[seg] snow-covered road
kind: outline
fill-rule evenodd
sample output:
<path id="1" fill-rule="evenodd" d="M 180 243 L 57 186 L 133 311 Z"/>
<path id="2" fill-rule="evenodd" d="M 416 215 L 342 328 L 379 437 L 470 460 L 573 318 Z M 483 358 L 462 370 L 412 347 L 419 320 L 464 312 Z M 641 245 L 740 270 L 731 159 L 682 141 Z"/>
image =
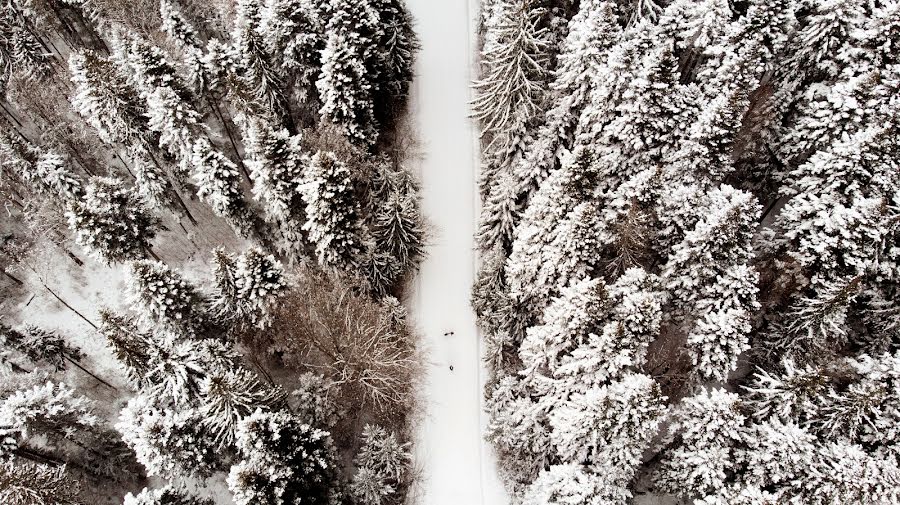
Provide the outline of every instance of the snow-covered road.
<path id="1" fill-rule="evenodd" d="M 416 502 L 422 505 L 503 505 L 507 502 L 488 444 L 483 440 L 482 383 L 483 375 L 480 338 L 469 302 L 469 293 L 475 270 L 476 255 L 474 245 L 478 203 L 476 184 L 478 153 L 476 131 L 469 116 L 470 84 L 474 67 L 477 0 L 406 0 L 414 18 L 422 47 L 417 59 L 415 80 L 412 87 L 411 115 L 421 154 L 418 160 L 422 185 L 423 208 L 432 226 L 432 235 L 427 257 L 418 276 L 410 303 L 413 315 L 423 335 L 428 363 L 424 389 L 425 413 L 417 434 L 416 457 L 423 474 Z"/>

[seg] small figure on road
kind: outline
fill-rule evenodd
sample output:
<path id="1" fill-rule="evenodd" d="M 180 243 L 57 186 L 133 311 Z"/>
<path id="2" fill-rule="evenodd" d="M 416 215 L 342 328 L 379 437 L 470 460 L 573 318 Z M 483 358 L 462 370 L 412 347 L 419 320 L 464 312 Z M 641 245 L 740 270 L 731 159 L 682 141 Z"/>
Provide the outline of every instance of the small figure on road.
<path id="1" fill-rule="evenodd" d="M 450 332 L 446 332 L 445 331 L 444 336 L 450 336 L 454 335 L 454 332 L 452 331 L 448 331 Z"/>
<path id="2" fill-rule="evenodd" d="M 452 372 L 454 368 L 453 365 L 450 365 L 449 368 L 451 372 Z"/>

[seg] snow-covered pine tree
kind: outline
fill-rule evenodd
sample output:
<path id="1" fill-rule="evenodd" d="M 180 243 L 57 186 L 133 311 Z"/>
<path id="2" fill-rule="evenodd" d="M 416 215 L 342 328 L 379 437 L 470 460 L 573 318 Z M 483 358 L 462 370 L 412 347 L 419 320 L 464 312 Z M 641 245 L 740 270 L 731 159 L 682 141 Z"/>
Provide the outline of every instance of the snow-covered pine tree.
<path id="1" fill-rule="evenodd" d="M 749 264 L 753 257 L 751 243 L 760 207 L 751 194 L 723 185 L 709 193 L 706 204 L 698 215 L 703 217 L 680 243 L 675 245 L 663 271 L 667 286 L 676 302 L 674 309 L 692 321 L 693 327 L 688 337 L 689 352 L 698 374 L 701 378 L 723 381 L 736 368 L 738 356 L 749 347 L 750 316 L 757 310 L 758 274 Z"/>
<path id="2" fill-rule="evenodd" d="M 257 28 L 265 44 L 267 53 L 276 59 L 281 71 L 293 85 L 295 90 L 301 99 L 308 100 L 312 98 L 310 94 L 315 90 L 314 84 L 319 74 L 321 52 L 325 44 L 323 36 L 324 23 L 309 0 L 268 0 L 260 12 L 260 22 Z"/>
<path id="3" fill-rule="evenodd" d="M 520 313 L 535 317 L 548 301 L 572 280 L 589 271 L 593 260 L 596 256 L 590 246 L 568 239 L 567 233 L 573 230 L 572 221 L 567 219 L 579 205 L 591 201 L 597 185 L 598 172 L 597 161 L 593 152 L 587 148 L 580 148 L 564 160 L 561 168 L 552 174 L 534 197 L 516 230 L 511 254 L 506 267 L 506 273 L 511 295 Z"/>
<path id="4" fill-rule="evenodd" d="M 16 451 L 22 453 L 44 454 L 51 460 L 62 463 L 93 477 L 122 481 L 142 477 L 141 472 L 129 451 L 96 414 L 94 402 L 79 394 L 68 384 L 49 382 L 16 390 L 0 401 L 0 426 L 4 426 L 4 437 L 17 447 Z"/>
<path id="5" fill-rule="evenodd" d="M 511 170 L 507 169 L 500 169 L 496 174 L 483 203 L 479 220 L 478 240 L 481 250 L 489 250 L 497 246 L 508 251 L 512 245 L 514 229 L 519 220 L 521 210 L 519 202 L 519 187 L 516 179 Z"/>
<path id="6" fill-rule="evenodd" d="M 283 266 L 272 255 L 268 255 L 258 248 L 251 248 L 235 257 L 218 248 L 215 252 L 214 265 L 217 292 L 212 302 L 212 311 L 216 316 L 240 326 L 253 325 L 264 328 L 269 325 L 272 310 L 277 306 L 279 298 L 287 288 Z"/>
<path id="7" fill-rule="evenodd" d="M 84 356 L 79 349 L 68 344 L 58 333 L 31 325 L 26 325 L 19 331 L 6 328 L 0 322 L 0 330 L 6 338 L 2 345 L 7 348 L 14 350 L 23 354 L 33 363 L 48 366 L 56 371 L 64 370 L 68 363 L 76 362 Z"/>
<path id="8" fill-rule="evenodd" d="M 79 480 L 71 477 L 64 466 L 53 466 L 20 460 L 0 462 L 0 502 L 9 505 L 81 505 L 80 497 L 81 487 Z"/>
<path id="9" fill-rule="evenodd" d="M 209 433 L 210 438 L 220 447 L 230 446 L 235 440 L 235 432 L 240 421 L 255 411 L 266 410 L 277 410 L 284 405 L 285 395 L 281 388 L 261 383 L 254 373 L 238 366 L 228 370 L 215 370 L 204 378 L 200 386 L 201 404 L 198 411 L 202 419 L 201 424 Z"/>
<path id="10" fill-rule="evenodd" d="M 164 487 L 155 489 L 145 488 L 135 496 L 130 492 L 124 496 L 123 505 L 214 505 L 214 500 L 207 498 L 200 498 L 170 485 Z"/>
<path id="11" fill-rule="evenodd" d="M 305 210 L 306 220 L 302 229 L 308 233 L 309 239 L 314 245 L 319 264 L 328 267 L 351 268 L 358 264 L 364 241 L 362 224 L 356 188 L 351 171 L 345 163 L 339 160 L 334 153 L 319 151 L 309 160 L 304 173 L 304 183 L 301 187 L 301 194 L 306 206 Z"/>
<path id="12" fill-rule="evenodd" d="M 617 494 L 629 496 L 628 486 L 641 462 L 642 455 L 656 435 L 659 424 L 663 421 L 666 410 L 665 397 L 661 394 L 659 386 L 652 378 L 642 374 L 628 373 L 619 381 L 574 395 L 549 413 L 550 439 L 558 457 L 564 461 L 594 465 L 598 475 L 602 475 L 606 486 L 621 489 Z"/>
<path id="13" fill-rule="evenodd" d="M 208 203 L 216 214 L 226 219 L 239 235 L 246 237 L 253 235 L 253 224 L 251 215 L 241 190 L 241 177 L 238 167 L 220 151 L 213 146 L 207 137 L 201 135 L 193 144 L 190 165 L 193 171 L 193 177 L 197 185 L 197 195 Z"/>
<path id="14" fill-rule="evenodd" d="M 406 484 L 409 477 L 411 458 L 409 443 L 401 443 L 395 433 L 390 433 L 380 426 L 367 424 L 362 431 L 362 445 L 355 459 L 356 472 L 350 485 L 350 493 L 361 505 L 380 505 L 391 502 L 393 496 L 397 496 L 400 487 Z"/>
<path id="15" fill-rule="evenodd" d="M 275 505 L 288 505 L 300 500 L 313 505 L 323 505 L 328 504 L 336 468 L 329 433 L 312 427 L 289 413 L 256 411 L 237 424 L 236 444 L 242 458 L 240 462 L 232 466 L 227 482 L 237 505 L 254 505 L 260 503 Z"/>
<path id="16" fill-rule="evenodd" d="M 128 265 L 127 278 L 127 290 L 135 311 L 139 314 L 142 321 L 149 326 L 155 327 L 160 325 L 182 336 L 192 337 L 202 330 L 207 318 L 202 309 L 202 298 L 195 288 L 176 271 L 159 261 L 142 260 L 132 262 Z"/>
<path id="17" fill-rule="evenodd" d="M 145 203 L 118 179 L 94 177 L 87 186 L 83 197 L 70 203 L 66 212 L 69 227 L 75 234 L 75 241 L 87 250 L 89 254 L 108 263 L 113 263 L 141 258 L 151 253 L 151 241 L 154 237 L 158 226 L 158 220 L 150 214 Z"/>
<path id="18" fill-rule="evenodd" d="M 390 109 L 402 104 L 407 97 L 409 85 L 413 78 L 413 60 L 418 47 L 418 40 L 413 29 L 413 21 L 402 0 L 376 0 L 373 4 L 378 11 L 380 20 L 374 46 L 373 62 L 369 65 L 371 74 L 374 74 L 373 83 L 375 87 L 375 112 L 376 118 L 390 120 L 392 115 L 397 112 Z"/>
<path id="19" fill-rule="evenodd" d="M 376 165 L 374 174 L 367 190 L 368 200 L 362 212 L 371 237 L 366 246 L 365 258 L 363 267 L 370 284 L 376 293 L 387 293 L 396 286 L 401 277 L 413 269 L 424 254 L 423 247 L 426 234 L 418 200 L 418 184 L 404 167 L 383 160 Z"/>
<path id="20" fill-rule="evenodd" d="M 674 434 L 675 439 L 661 458 L 654 479 L 654 485 L 671 494 L 687 498 L 702 497 L 724 489 L 739 464 L 736 455 L 743 442 L 742 433 L 745 420 L 738 395 L 718 388 L 701 390 L 698 394 L 684 399 L 675 409 L 668 431 Z"/>
<path id="21" fill-rule="evenodd" d="M 52 57 L 48 48 L 37 36 L 32 25 L 14 2 L 7 1 L 0 13 L 0 60 L 3 64 L 3 68 L 0 72 L 0 94 L 5 94 L 7 84 L 14 75 L 23 77 L 30 80 L 40 80 L 49 76 L 52 72 Z"/>
<path id="22" fill-rule="evenodd" d="M 622 31 L 617 23 L 614 3 L 595 0 L 580 2 L 579 10 L 569 22 L 567 35 L 560 50 L 557 66 L 550 87 L 553 106 L 547 112 L 545 120 L 535 133 L 535 138 L 512 168 L 516 186 L 515 201 L 503 204 L 508 206 L 528 199 L 538 186 L 556 166 L 564 149 L 571 149 L 575 130 L 581 110 L 592 106 L 591 93 L 598 85 L 606 70 L 604 65 L 607 53 L 622 35 Z M 492 189 L 492 194 L 497 194 L 496 189 Z"/>
<path id="23" fill-rule="evenodd" d="M 42 150 L 27 140 L 14 136 L 11 132 L 3 131 L 0 135 L 0 164 L 19 179 L 27 184 L 35 191 L 45 194 L 58 200 L 61 205 L 80 197 L 83 193 L 82 184 L 78 177 L 71 170 L 62 156 L 50 150 Z"/>
<path id="24" fill-rule="evenodd" d="M 70 78 L 75 88 L 71 102 L 73 106 L 99 134 L 101 138 L 111 143 L 127 145 L 152 143 L 151 134 L 145 114 L 145 109 L 137 92 L 128 81 L 111 62 L 90 51 L 74 53 L 69 57 Z"/>
<path id="25" fill-rule="evenodd" d="M 247 157 L 246 163 L 253 181 L 253 194 L 255 199 L 262 203 L 267 217 L 280 225 L 281 231 L 293 250 L 304 248 L 301 226 L 305 222 L 304 211 L 305 205 L 302 199 L 300 188 L 303 182 L 304 170 L 307 159 L 302 150 L 300 136 L 291 136 L 286 129 L 276 129 L 260 118 L 252 118 L 247 123 L 244 135 Z"/>
<path id="26" fill-rule="evenodd" d="M 630 496 L 630 492 L 621 486 L 606 482 L 607 475 L 599 475 L 592 472 L 590 467 L 579 464 L 558 464 L 542 470 L 539 476 L 527 487 L 522 498 L 522 505 L 564 505 L 573 503 L 598 504 L 611 504 L 626 503 Z"/>
<path id="27" fill-rule="evenodd" d="M 118 422 L 115 427 L 121 435 L 123 440 L 134 452 L 138 460 L 145 468 L 148 476 L 175 480 L 187 477 L 207 477 L 219 467 L 220 456 L 217 449 L 201 425 L 202 418 L 196 409 L 173 406 L 144 394 L 140 394 L 130 400 L 120 413 Z"/>
<path id="28" fill-rule="evenodd" d="M 148 378 L 152 363 L 151 361 L 155 346 L 150 336 L 140 330 L 132 319 L 128 317 L 115 314 L 108 310 L 104 309 L 100 311 L 101 325 L 99 330 L 116 359 L 125 370 L 127 377 L 133 386 L 139 388 L 148 384 Z"/>
<path id="29" fill-rule="evenodd" d="M 286 128 L 292 129 L 292 122 L 284 95 L 282 77 L 279 72 L 279 67 L 272 60 L 271 54 L 266 51 L 266 44 L 256 29 L 260 24 L 260 3 L 252 0 L 237 0 L 236 5 L 236 20 L 232 35 L 233 47 L 235 58 L 234 62 L 239 73 L 237 77 L 246 93 L 268 118 L 282 122 Z"/>
<path id="30" fill-rule="evenodd" d="M 497 18 L 490 21 L 488 33 L 481 53 L 484 70 L 482 77 L 473 84 L 477 96 L 472 104 L 473 116 L 481 123 L 482 131 L 490 136 L 492 143 L 487 149 L 492 152 L 505 152 L 510 139 L 505 135 L 519 129 L 536 115 L 543 102 L 548 76 L 549 49 L 548 44 L 549 31 L 543 26 L 543 18 L 548 11 L 536 1 L 501 0 L 495 7 L 494 14 Z"/>
<path id="31" fill-rule="evenodd" d="M 373 88 L 367 77 L 367 71 L 364 58 L 359 49 L 359 44 L 354 38 L 355 33 L 347 33 L 347 29 L 334 32 L 330 31 L 322 55 L 322 64 L 321 73 L 316 85 L 322 104 L 320 114 L 339 127 L 346 136 L 353 141 L 365 145 L 374 144 L 377 136 L 377 126 L 374 115 Z"/>

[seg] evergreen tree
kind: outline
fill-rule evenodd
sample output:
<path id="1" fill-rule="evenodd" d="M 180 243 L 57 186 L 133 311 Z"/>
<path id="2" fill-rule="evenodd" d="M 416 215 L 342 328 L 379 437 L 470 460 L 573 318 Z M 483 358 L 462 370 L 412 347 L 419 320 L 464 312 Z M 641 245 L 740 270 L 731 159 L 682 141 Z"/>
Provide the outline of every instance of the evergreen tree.
<path id="1" fill-rule="evenodd" d="M 496 6 L 495 14 L 497 18 L 492 20 L 482 52 L 484 76 L 473 84 L 477 95 L 472 105 L 474 117 L 480 121 L 484 132 L 488 132 L 496 138 L 502 138 L 503 133 L 529 121 L 537 112 L 542 104 L 546 84 L 549 53 L 547 30 L 541 25 L 547 11 L 536 2 L 522 2 L 503 0 Z M 490 150 L 503 150 L 492 146 Z"/>
<path id="2" fill-rule="evenodd" d="M 738 395 L 719 389 L 703 390 L 696 395 L 684 399 L 676 409 L 670 431 L 675 434 L 676 440 L 663 458 L 653 482 L 666 492 L 685 497 L 705 496 L 725 488 L 729 478 L 736 469 L 738 463 L 736 455 L 742 444 L 742 430 L 745 419 L 741 413 Z"/>
<path id="3" fill-rule="evenodd" d="M 236 230 L 239 234 L 246 237 L 252 233 L 252 220 L 241 190 L 241 177 L 236 165 L 218 150 L 214 148 L 206 137 L 200 137 L 194 142 L 191 157 L 191 165 L 193 169 L 193 176 L 198 186 L 197 195 L 206 201 L 218 215 L 226 219 Z"/>
<path id="4" fill-rule="evenodd" d="M 144 488 L 141 492 L 136 495 L 129 493 L 124 497 L 123 505 L 213 505 L 214 503 L 212 499 L 199 498 L 169 485 L 162 488 L 152 489 Z"/>
<path id="5" fill-rule="evenodd" d="M 255 1 L 241 0 L 236 3 L 236 23 L 232 36 L 235 55 L 235 63 L 240 72 L 238 78 L 246 92 L 270 118 L 286 121 L 285 125 L 290 126 L 290 113 L 287 109 L 284 99 L 282 78 L 270 55 L 266 52 L 263 38 L 257 33 L 256 28 L 260 23 L 259 5 Z"/>
<path id="6" fill-rule="evenodd" d="M 75 87 L 72 105 L 99 134 L 107 142 L 127 145 L 148 143 L 151 138 L 144 107 L 137 92 L 110 62 L 91 52 L 72 53 L 69 59 L 70 78 Z"/>
<path id="7" fill-rule="evenodd" d="M 391 502 L 391 497 L 396 495 L 400 486 L 404 485 L 409 476 L 411 457 L 408 444 L 400 443 L 395 433 L 388 433 L 383 427 L 367 424 L 362 431 L 362 446 L 355 459 L 356 473 L 350 486 L 350 493 L 359 503 L 367 505 L 378 505 Z"/>
<path id="8" fill-rule="evenodd" d="M 362 225 L 356 191 L 352 175 L 346 164 L 338 160 L 334 153 L 319 151 L 311 158 L 304 174 L 304 183 L 301 189 L 302 197 L 306 204 L 305 214 L 307 219 L 302 228 L 308 232 L 310 241 L 314 244 L 319 263 L 324 266 L 346 267 L 356 264 L 362 248 Z"/>
<path id="9" fill-rule="evenodd" d="M 277 306 L 279 298 L 287 287 L 282 266 L 272 255 L 266 255 L 260 249 L 252 248 L 235 257 L 227 254 L 220 250 L 216 250 L 214 261 L 218 293 L 213 303 L 213 312 L 225 319 L 234 321 L 239 325 L 256 325 L 264 328 L 269 324 L 272 310 Z"/>
<path id="10" fill-rule="evenodd" d="M 204 378 L 201 384 L 202 403 L 198 411 L 202 419 L 201 424 L 207 430 L 214 441 L 221 447 L 229 446 L 235 440 L 235 431 L 240 420 L 250 415 L 254 410 L 276 408 L 283 406 L 284 394 L 278 386 L 272 387 L 260 383 L 254 374 L 243 368 L 234 368 L 229 370 L 215 371 Z"/>
<path id="11" fill-rule="evenodd" d="M 261 503 L 280 505 L 295 503 L 299 500 L 312 504 L 329 504 L 329 496 L 335 472 L 333 451 L 329 433 L 309 426 L 290 414 L 256 411 L 239 423 L 236 435 L 236 443 L 242 458 L 240 462 L 232 466 L 228 479 L 228 484 L 237 505 L 250 505 Z"/>
<path id="12" fill-rule="evenodd" d="M 63 383 L 48 382 L 44 384 L 17 390 L 0 401 L 0 426 L 4 426 L 4 437 L 16 446 L 16 453 L 48 454 L 52 460 L 66 463 L 92 477 L 122 481 L 141 477 L 140 472 L 130 453 L 97 416 L 93 402 L 77 394 L 73 388 Z"/>
<path id="13" fill-rule="evenodd" d="M 101 325 L 99 331 L 106 340 L 107 345 L 120 365 L 125 369 L 126 375 L 132 385 L 139 387 L 146 385 L 152 365 L 151 359 L 153 354 L 155 345 L 150 335 L 141 331 L 129 317 L 117 315 L 105 309 L 100 311 Z"/>
<path id="14" fill-rule="evenodd" d="M 63 157 L 52 151 L 43 151 L 26 140 L 14 136 L 7 132 L 0 132 L 0 163 L 18 178 L 37 191 L 59 199 L 61 204 L 80 197 L 83 193 L 81 182 L 78 178 L 68 167 Z"/>
<path id="15" fill-rule="evenodd" d="M 749 347 L 750 315 L 760 306 L 756 300 L 758 274 L 747 265 L 753 257 L 750 246 L 759 206 L 749 194 L 724 185 L 709 194 L 706 215 L 685 237 L 681 243 L 674 246 L 669 261 L 664 270 L 668 286 L 678 303 L 675 310 L 685 310 L 687 314 L 696 314 L 693 329 L 688 337 L 691 357 L 700 377 L 723 381 L 736 366 L 738 356 Z"/>
<path id="16" fill-rule="evenodd" d="M 79 499 L 80 487 L 79 482 L 67 475 L 65 467 L 55 467 L 27 462 L 19 462 L 7 461 L 0 464 L 0 501 L 7 505 L 82 505 Z"/>
<path id="17" fill-rule="evenodd" d="M 550 438 L 558 456 L 566 461 L 594 464 L 609 486 L 621 488 L 620 494 L 628 496 L 627 487 L 641 462 L 642 455 L 651 442 L 665 413 L 664 399 L 657 383 L 646 375 L 628 373 L 621 380 L 598 388 L 593 388 L 584 393 L 577 393 L 549 414 Z"/>
<path id="18" fill-rule="evenodd" d="M 21 331 L 11 330 L 0 323 L 0 331 L 5 337 L 4 347 L 10 348 L 23 354 L 32 362 L 36 364 L 46 365 L 56 371 L 64 370 L 68 363 L 75 363 L 84 356 L 79 349 L 70 345 L 59 335 L 55 332 L 29 325 L 24 327 Z"/>
<path id="19" fill-rule="evenodd" d="M 89 254 L 108 263 L 113 263 L 144 257 L 150 250 L 150 241 L 154 238 L 158 224 L 156 218 L 150 215 L 146 206 L 135 194 L 124 186 L 120 180 L 111 178 L 95 178 L 88 184 L 83 198 L 70 203 L 66 215 L 70 229 L 75 233 L 76 242 L 87 250 Z"/>
<path id="20" fill-rule="evenodd" d="M 367 71 L 364 58 L 360 54 L 352 34 L 347 34 L 342 32 L 330 32 L 323 51 L 321 73 L 316 85 L 322 104 L 320 114 L 339 127 L 348 138 L 360 144 L 372 144 L 376 141 L 377 127 L 375 121 L 372 85 L 367 78 Z"/>
<path id="21" fill-rule="evenodd" d="M 179 479 L 188 476 L 207 477 L 218 468 L 219 454 L 201 425 L 202 417 L 196 409 L 177 409 L 143 393 L 130 400 L 120 413 L 119 420 L 115 427 L 121 435 L 123 440 L 134 452 L 138 460 L 145 468 L 148 476 L 154 476 L 168 479 Z"/>
<path id="22" fill-rule="evenodd" d="M 291 136 L 285 129 L 277 130 L 262 120 L 252 119 L 248 122 L 244 137 L 247 154 L 247 163 L 253 183 L 253 197 L 262 203 L 269 219 L 279 224 L 288 241 L 296 243 L 302 241 L 300 227 L 305 220 L 300 187 L 303 182 L 303 171 L 307 160 L 301 149 L 300 136 Z"/>
<path id="23" fill-rule="evenodd" d="M 550 176 L 524 213 L 521 224 L 517 227 L 510 257 L 506 269 L 511 296 L 523 314 L 534 314 L 546 305 L 548 299 L 580 274 L 590 271 L 590 263 L 594 257 L 588 245 L 569 240 L 565 233 L 573 222 L 566 219 L 577 206 L 590 199 L 597 183 L 598 169 L 594 153 L 587 149 L 579 149 L 564 161 L 562 167 Z"/>
<path id="24" fill-rule="evenodd" d="M 261 35 L 268 54 L 276 58 L 282 74 L 293 80 L 296 88 L 302 98 L 309 99 L 308 94 L 314 90 L 314 85 L 319 73 L 321 52 L 324 47 L 323 31 L 324 27 L 312 3 L 306 0 L 268 0 L 260 13 L 260 23 L 258 29 Z"/>
<path id="25" fill-rule="evenodd" d="M 160 262 L 148 260 L 131 262 L 128 271 L 127 288 L 135 310 L 139 313 L 143 321 L 149 325 L 159 325 L 188 336 L 192 336 L 204 326 L 206 316 L 202 311 L 200 294 L 177 272 Z"/>

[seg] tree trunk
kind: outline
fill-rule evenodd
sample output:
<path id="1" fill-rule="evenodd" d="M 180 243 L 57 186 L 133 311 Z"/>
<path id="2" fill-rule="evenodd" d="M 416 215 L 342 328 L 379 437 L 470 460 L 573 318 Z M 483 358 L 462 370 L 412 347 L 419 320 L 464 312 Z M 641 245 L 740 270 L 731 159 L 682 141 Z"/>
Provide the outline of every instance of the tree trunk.
<path id="1" fill-rule="evenodd" d="M 24 286 L 24 282 L 13 275 L 4 269 L 3 271 L 4 275 L 15 283 L 21 286 Z"/>
<path id="2" fill-rule="evenodd" d="M 99 329 L 98 326 L 64 300 L 54 291 L 46 284 L 41 280 L 41 285 L 58 301 L 67 308 L 77 315 L 83 320 L 91 326 L 95 330 Z"/>
<path id="3" fill-rule="evenodd" d="M 233 150 L 236 159 L 247 181 L 252 183 L 248 170 L 241 157 L 235 140 L 232 132 L 223 114 L 217 101 L 212 99 L 208 100 L 212 106 L 214 112 L 222 124 L 226 132 Z"/>
<path id="4" fill-rule="evenodd" d="M 67 361 L 82 371 L 93 378 L 100 383 L 106 386 L 115 391 L 118 391 L 118 389 L 103 379 L 99 377 L 92 372 L 88 370 L 81 365 L 75 360 L 68 356 L 63 356 Z"/>

